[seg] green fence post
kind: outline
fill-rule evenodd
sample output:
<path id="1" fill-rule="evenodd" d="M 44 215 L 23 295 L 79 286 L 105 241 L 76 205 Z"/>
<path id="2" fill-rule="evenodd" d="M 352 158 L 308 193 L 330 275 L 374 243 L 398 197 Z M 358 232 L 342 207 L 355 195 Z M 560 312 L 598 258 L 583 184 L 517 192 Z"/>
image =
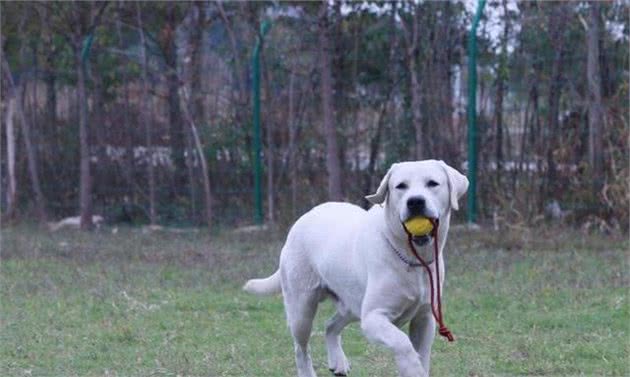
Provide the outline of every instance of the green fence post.
<path id="1" fill-rule="evenodd" d="M 259 225 L 263 223 L 262 190 L 261 186 L 262 176 L 261 147 L 260 112 L 260 52 L 265 34 L 266 34 L 271 26 L 270 22 L 266 20 L 261 25 L 260 32 L 255 45 L 252 58 L 252 82 L 253 116 L 254 172 L 254 194 L 255 210 L 254 219 L 255 223 Z"/>
<path id="2" fill-rule="evenodd" d="M 90 53 L 93 42 L 94 37 L 94 33 L 92 32 L 84 39 L 83 43 L 81 55 L 81 61 L 84 66 L 86 63 Z"/>
<path id="3" fill-rule="evenodd" d="M 476 33 L 480 18 L 485 4 L 485 0 L 479 0 L 469 35 L 468 42 L 468 103 L 467 110 L 468 132 L 468 177 L 470 185 L 468 192 L 467 203 L 467 213 L 468 223 L 475 223 L 477 219 L 477 158 L 478 154 L 477 147 L 477 127 L 476 100 L 477 78 L 476 64 L 477 52 L 477 42 Z"/>

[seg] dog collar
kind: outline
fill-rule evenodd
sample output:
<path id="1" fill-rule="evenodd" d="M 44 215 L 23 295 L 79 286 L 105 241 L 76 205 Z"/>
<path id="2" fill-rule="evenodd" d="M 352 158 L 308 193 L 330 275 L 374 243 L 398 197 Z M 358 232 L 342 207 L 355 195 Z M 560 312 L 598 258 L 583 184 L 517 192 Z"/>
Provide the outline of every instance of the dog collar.
<path id="1" fill-rule="evenodd" d="M 401 261 L 403 261 L 409 268 L 420 267 L 422 266 L 422 264 L 415 262 L 412 261 L 403 256 L 398 250 L 392 247 L 392 249 Z"/>
<path id="2" fill-rule="evenodd" d="M 418 262 L 414 262 L 414 261 L 409 259 L 397 250 L 387 237 L 385 237 L 390 247 L 398 257 L 401 261 L 407 265 L 409 269 L 422 266 L 422 264 Z"/>

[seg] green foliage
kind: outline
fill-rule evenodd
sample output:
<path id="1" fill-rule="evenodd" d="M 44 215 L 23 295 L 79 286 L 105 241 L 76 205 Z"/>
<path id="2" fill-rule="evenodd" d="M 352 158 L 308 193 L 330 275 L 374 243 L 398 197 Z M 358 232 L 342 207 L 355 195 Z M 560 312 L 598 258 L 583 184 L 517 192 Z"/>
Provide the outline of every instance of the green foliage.
<path id="1" fill-rule="evenodd" d="M 294 75 L 294 93 L 298 192 L 304 193 L 304 208 L 292 209 L 295 214 L 326 198 L 325 144 L 321 131 L 321 95 L 318 54 L 320 3 L 222 3 L 224 16 L 214 2 L 200 4 L 201 23 L 192 23 L 197 6 L 186 3 L 109 3 L 96 27 L 87 80 L 91 149 L 102 150 L 107 146 L 131 149 L 146 147 L 146 125 L 155 147 L 172 148 L 170 129 L 187 124 L 169 124 L 170 112 L 168 78 L 176 70 L 181 88 L 192 89 L 192 63 L 200 65 L 199 84 L 189 96 L 196 106 L 181 101 L 175 105 L 192 107 L 210 168 L 215 214 L 237 211 L 228 218 L 245 218 L 251 201 L 251 102 L 250 57 L 262 20 L 274 21 L 262 51 L 262 99 L 263 155 L 272 154 L 276 184 L 272 198 L 289 189 L 288 116 L 289 78 Z M 465 2 L 427 2 L 412 3 L 352 2 L 330 6 L 329 28 L 332 44 L 335 120 L 342 158 L 345 195 L 351 202 L 361 202 L 365 188 L 352 182 L 373 180 L 393 162 L 414 158 L 415 135 L 412 113 L 407 33 L 418 22 L 418 45 L 413 54 L 420 83 L 420 120 L 427 157 L 444 159 L 460 169 L 466 159 L 465 89 L 467 76 L 465 43 L 472 16 Z M 505 82 L 502 141 L 505 159 L 539 166 L 538 176 L 544 176 L 547 156 L 553 156 L 559 165 L 587 167 L 585 148 L 587 144 L 586 29 L 588 2 L 520 2 L 503 16 L 503 1 L 490 1 L 480 26 L 478 67 L 479 71 L 480 188 L 486 192 L 480 205 L 485 215 L 508 209 L 530 214 L 523 221 L 531 221 L 541 214 L 546 198 L 540 195 L 543 182 L 528 171 L 513 171 L 494 188 L 493 154 L 497 141 L 495 110 L 498 78 Z M 76 211 L 78 148 L 76 86 L 77 41 L 84 40 L 98 7 L 95 3 L 3 2 L 1 6 L 3 51 L 18 82 L 27 84 L 24 105 L 35 135 L 44 135 L 33 141 L 46 157 L 39 157 L 46 196 L 54 218 Z M 627 185 L 621 184 L 628 153 L 617 141 L 627 139 L 628 36 L 628 13 L 623 2 L 601 3 L 602 28 L 600 58 L 606 141 L 605 182 L 617 199 L 627 197 Z M 148 208 L 148 173 L 145 165 L 127 156 L 127 160 L 94 164 L 95 207 L 105 207 L 128 195 L 140 206 Z M 175 191 L 189 198 L 158 197 L 158 214 L 166 219 L 184 215 L 180 222 L 196 223 L 202 203 L 199 178 L 177 180 Z M 586 190 L 592 175 L 565 173 L 559 177 L 567 190 L 561 194 L 562 206 L 583 206 L 592 211 L 611 204 L 605 193 Z M 553 60 L 563 50 L 559 94 L 559 146 L 549 146 L 550 126 L 548 122 Z M 175 172 L 167 166 L 156 167 L 158 193 L 171 191 Z M 57 103 L 56 125 L 50 121 L 42 89 L 51 80 Z M 141 48 L 147 47 L 149 98 L 142 98 Z M 491 35 L 508 21 L 508 54 L 503 53 Z M 192 61 L 190 33 L 198 27 L 203 29 L 196 61 Z M 604 217 L 610 224 L 627 222 L 627 211 L 606 210 Z M 167 41 L 174 41 L 180 54 L 176 63 L 166 61 Z M 18 187 L 29 190 L 28 169 L 18 169 Z M 139 46 L 138 12 L 141 17 L 147 46 Z M 374 172 L 365 170 L 370 155 L 376 156 Z M 533 211 L 515 203 L 537 202 Z M 30 195 L 19 195 L 25 207 L 30 204 Z M 531 196 L 518 198 L 524 184 Z M 614 34 L 607 29 L 612 25 L 623 26 Z M 564 20 L 559 30 L 557 19 Z"/>

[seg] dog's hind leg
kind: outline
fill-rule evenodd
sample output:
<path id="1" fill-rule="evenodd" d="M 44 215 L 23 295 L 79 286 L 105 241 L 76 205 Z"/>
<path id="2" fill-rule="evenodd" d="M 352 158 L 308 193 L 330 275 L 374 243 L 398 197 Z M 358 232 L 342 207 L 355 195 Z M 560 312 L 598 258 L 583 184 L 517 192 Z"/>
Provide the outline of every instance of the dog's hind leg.
<path id="1" fill-rule="evenodd" d="M 317 292 L 312 292 L 308 293 L 304 292 L 300 294 L 287 294 L 285 291 L 285 306 L 289 328 L 294 339 L 295 356 L 298 375 L 300 377 L 316 377 L 308 347 L 308 342 L 311 334 L 313 318 L 316 312 L 318 301 Z"/>
<path id="2" fill-rule="evenodd" d="M 347 359 L 341 345 L 341 332 L 345 326 L 352 322 L 354 318 L 348 313 L 345 315 L 338 311 L 326 322 L 326 336 L 325 334 L 328 357 L 328 368 L 337 376 L 346 376 L 350 368 L 350 364 Z"/>
<path id="3" fill-rule="evenodd" d="M 282 289 L 288 325 L 294 340 L 295 355 L 298 377 L 316 377 L 309 352 L 308 343 L 311 333 L 313 320 L 317 309 L 318 304 L 322 296 L 322 292 L 317 281 L 316 275 L 305 264 L 301 264 L 299 269 L 285 268 L 281 268 Z"/>

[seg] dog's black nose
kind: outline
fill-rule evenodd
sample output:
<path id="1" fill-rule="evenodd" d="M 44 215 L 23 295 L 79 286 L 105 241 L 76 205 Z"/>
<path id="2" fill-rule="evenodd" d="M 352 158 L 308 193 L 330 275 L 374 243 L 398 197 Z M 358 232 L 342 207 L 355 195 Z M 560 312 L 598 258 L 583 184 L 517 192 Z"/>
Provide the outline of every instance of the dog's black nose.
<path id="1" fill-rule="evenodd" d="M 420 214 L 424 211 L 425 207 L 425 199 L 422 197 L 410 197 L 407 202 L 407 206 L 409 210 L 412 214 Z"/>

